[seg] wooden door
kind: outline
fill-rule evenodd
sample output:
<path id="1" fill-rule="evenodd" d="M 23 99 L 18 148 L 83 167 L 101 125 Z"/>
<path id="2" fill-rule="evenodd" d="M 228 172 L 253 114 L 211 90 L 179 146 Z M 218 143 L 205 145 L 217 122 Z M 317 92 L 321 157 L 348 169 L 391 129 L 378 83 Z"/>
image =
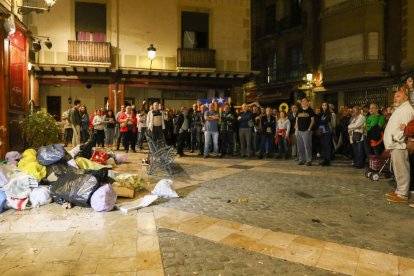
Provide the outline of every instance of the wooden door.
<path id="1" fill-rule="evenodd" d="M 61 97 L 59 96 L 47 96 L 47 112 L 53 116 L 55 120 L 59 122 L 61 119 Z"/>

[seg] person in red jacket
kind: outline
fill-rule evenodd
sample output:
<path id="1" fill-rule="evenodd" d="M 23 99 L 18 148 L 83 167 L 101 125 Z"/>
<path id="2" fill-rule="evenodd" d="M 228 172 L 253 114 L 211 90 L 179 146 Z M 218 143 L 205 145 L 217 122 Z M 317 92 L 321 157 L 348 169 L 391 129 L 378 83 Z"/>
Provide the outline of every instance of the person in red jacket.
<path id="1" fill-rule="evenodd" d="M 136 152 L 135 147 L 135 143 L 136 139 L 134 139 L 134 134 L 136 137 L 136 133 L 137 119 L 135 115 L 132 111 L 132 107 L 131 106 L 127 106 L 125 112 L 120 115 L 118 121 L 120 124 L 120 131 L 123 137 L 123 143 L 126 154 L 127 153 L 129 149 L 129 145 L 131 145 L 131 148 L 132 152 Z"/>

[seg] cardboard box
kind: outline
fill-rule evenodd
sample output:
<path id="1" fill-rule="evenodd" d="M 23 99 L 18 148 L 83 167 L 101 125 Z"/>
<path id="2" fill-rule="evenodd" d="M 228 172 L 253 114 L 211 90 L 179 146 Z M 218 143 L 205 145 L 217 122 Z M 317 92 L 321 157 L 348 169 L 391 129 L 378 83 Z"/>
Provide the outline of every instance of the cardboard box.
<path id="1" fill-rule="evenodd" d="M 129 188 L 120 186 L 113 186 L 113 188 L 116 193 L 118 197 L 122 197 L 133 198 L 134 196 L 135 190 L 133 188 Z"/>

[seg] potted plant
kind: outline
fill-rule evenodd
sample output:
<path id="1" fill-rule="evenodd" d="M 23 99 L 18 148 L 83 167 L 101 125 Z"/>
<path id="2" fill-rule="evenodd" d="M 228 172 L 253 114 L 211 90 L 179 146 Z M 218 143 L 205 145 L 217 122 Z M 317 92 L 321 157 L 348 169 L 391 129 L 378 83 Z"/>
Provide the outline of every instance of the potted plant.
<path id="1" fill-rule="evenodd" d="M 21 126 L 23 131 L 23 136 L 28 146 L 36 149 L 42 146 L 50 145 L 51 144 L 55 144 L 59 142 L 59 128 L 57 123 L 55 119 L 48 113 L 38 111 L 30 114 L 26 119 L 21 122 Z"/>

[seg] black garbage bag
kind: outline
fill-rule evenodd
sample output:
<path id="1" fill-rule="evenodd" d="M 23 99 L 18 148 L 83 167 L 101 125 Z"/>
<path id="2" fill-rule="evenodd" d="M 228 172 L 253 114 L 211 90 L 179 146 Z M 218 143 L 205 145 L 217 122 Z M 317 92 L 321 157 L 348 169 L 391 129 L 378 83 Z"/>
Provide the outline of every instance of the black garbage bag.
<path id="1" fill-rule="evenodd" d="M 93 134 L 88 141 L 85 144 L 81 145 L 80 146 L 80 150 L 76 157 L 83 157 L 87 159 L 89 159 L 92 157 L 93 151 L 93 147 L 95 147 L 96 143 L 94 136 Z"/>
<path id="2" fill-rule="evenodd" d="M 86 207 L 90 207 L 90 199 L 92 195 L 100 186 L 98 181 L 94 175 L 88 174 L 81 174 L 73 172 L 62 176 L 56 181 L 51 184 L 51 188 L 52 198 L 56 200 L 59 198 L 69 202 L 77 206 Z"/>
<path id="3" fill-rule="evenodd" d="M 102 168 L 98 170 L 84 170 L 85 175 L 86 174 L 89 174 L 95 176 L 99 184 L 109 183 L 107 182 L 108 178 L 108 168 Z"/>
<path id="4" fill-rule="evenodd" d="M 41 147 L 38 149 L 36 157 L 37 159 L 40 164 L 45 166 L 53 164 L 58 162 L 65 156 L 66 152 L 66 151 L 62 145 L 58 144 L 53 144 L 55 145 L 52 145 Z"/>
<path id="5" fill-rule="evenodd" d="M 53 173 L 55 173 L 56 177 L 59 177 L 66 174 L 74 172 L 79 171 L 79 170 L 70 165 L 69 165 L 65 162 L 59 162 L 54 164 L 46 166 L 46 178 Z"/>

